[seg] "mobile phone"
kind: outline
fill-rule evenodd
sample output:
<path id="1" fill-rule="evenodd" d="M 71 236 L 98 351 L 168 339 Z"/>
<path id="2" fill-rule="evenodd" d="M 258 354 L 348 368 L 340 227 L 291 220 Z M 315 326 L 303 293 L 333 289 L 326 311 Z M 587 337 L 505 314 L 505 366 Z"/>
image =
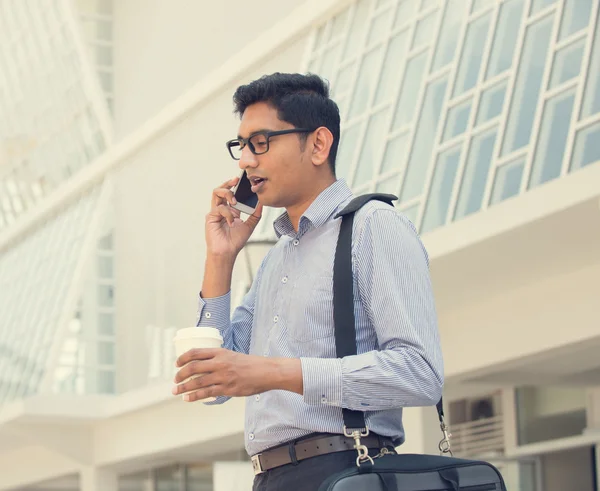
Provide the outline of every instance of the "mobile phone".
<path id="1" fill-rule="evenodd" d="M 233 190 L 236 203 L 233 207 L 238 210 L 249 215 L 253 214 L 258 204 L 258 196 L 251 189 L 251 184 L 247 176 L 245 171 L 242 171 L 238 183 Z"/>

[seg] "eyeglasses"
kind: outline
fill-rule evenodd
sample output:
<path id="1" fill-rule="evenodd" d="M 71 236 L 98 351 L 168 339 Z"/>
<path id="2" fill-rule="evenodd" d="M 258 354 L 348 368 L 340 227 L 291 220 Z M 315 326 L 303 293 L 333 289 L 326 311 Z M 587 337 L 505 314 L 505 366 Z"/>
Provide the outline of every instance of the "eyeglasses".
<path id="1" fill-rule="evenodd" d="M 258 132 L 246 138 L 240 138 L 231 140 L 225 143 L 233 160 L 241 160 L 242 152 L 246 145 L 254 155 L 259 155 L 267 153 L 269 150 L 270 139 L 275 136 L 296 133 L 309 133 L 315 131 L 314 129 L 296 128 L 277 131 L 264 131 Z"/>

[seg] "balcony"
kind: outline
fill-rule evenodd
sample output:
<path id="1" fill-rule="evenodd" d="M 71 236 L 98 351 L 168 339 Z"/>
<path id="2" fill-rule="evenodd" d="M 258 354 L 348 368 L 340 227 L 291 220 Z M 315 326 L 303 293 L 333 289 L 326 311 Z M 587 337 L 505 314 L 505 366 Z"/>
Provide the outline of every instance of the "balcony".
<path id="1" fill-rule="evenodd" d="M 492 417 L 479 419 L 474 421 L 452 425 L 451 429 L 452 437 L 452 450 L 454 455 L 458 457 L 470 457 L 479 456 L 483 454 L 498 454 L 504 452 L 504 424 L 502 415 L 498 415 Z"/>

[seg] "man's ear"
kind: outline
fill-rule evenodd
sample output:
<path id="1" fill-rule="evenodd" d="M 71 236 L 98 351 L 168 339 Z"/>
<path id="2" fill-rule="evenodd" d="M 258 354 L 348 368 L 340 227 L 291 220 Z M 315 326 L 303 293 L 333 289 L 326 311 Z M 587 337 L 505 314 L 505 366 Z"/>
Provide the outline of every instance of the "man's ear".
<path id="1" fill-rule="evenodd" d="M 311 156 L 313 164 L 319 166 L 328 162 L 329 153 L 333 142 L 333 136 L 331 132 L 328 128 L 322 126 L 315 130 L 312 136 L 313 143 L 312 148 L 312 154 Z"/>

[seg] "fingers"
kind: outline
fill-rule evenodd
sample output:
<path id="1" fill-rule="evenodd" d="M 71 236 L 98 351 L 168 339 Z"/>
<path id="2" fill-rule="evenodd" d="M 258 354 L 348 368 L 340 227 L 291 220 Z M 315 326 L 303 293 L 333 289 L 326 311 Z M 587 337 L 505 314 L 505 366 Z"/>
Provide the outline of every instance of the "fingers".
<path id="1" fill-rule="evenodd" d="M 172 392 L 175 395 L 203 389 L 212 386 L 222 384 L 222 374 L 215 372 L 216 373 L 207 372 L 205 373 L 198 374 L 194 377 L 182 383 L 179 383 L 173 387 Z"/>
<path id="2" fill-rule="evenodd" d="M 208 387 L 185 394 L 183 397 L 186 402 L 193 402 L 213 397 L 218 397 L 224 395 L 224 390 L 223 386 L 213 385 Z"/>
<path id="3" fill-rule="evenodd" d="M 248 217 L 245 222 L 246 224 L 250 226 L 253 231 L 261 220 L 263 207 L 262 203 L 259 202 L 253 214 L 248 216 Z"/>
<path id="4" fill-rule="evenodd" d="M 226 220 L 229 226 L 233 226 L 235 219 L 239 219 L 240 215 L 239 211 L 224 204 L 218 205 L 215 211 L 218 214 Z"/>
<path id="5" fill-rule="evenodd" d="M 236 177 L 222 183 L 220 186 L 219 186 L 213 190 L 212 199 L 212 206 L 215 207 L 224 203 L 235 204 L 236 202 L 233 193 L 231 189 L 236 185 L 240 178 Z"/>
<path id="6" fill-rule="evenodd" d="M 199 348 L 197 349 L 193 349 L 186 352 L 177 358 L 176 363 L 176 367 L 183 367 L 189 363 L 193 361 L 202 360 L 208 360 L 214 358 L 224 348 Z"/>

